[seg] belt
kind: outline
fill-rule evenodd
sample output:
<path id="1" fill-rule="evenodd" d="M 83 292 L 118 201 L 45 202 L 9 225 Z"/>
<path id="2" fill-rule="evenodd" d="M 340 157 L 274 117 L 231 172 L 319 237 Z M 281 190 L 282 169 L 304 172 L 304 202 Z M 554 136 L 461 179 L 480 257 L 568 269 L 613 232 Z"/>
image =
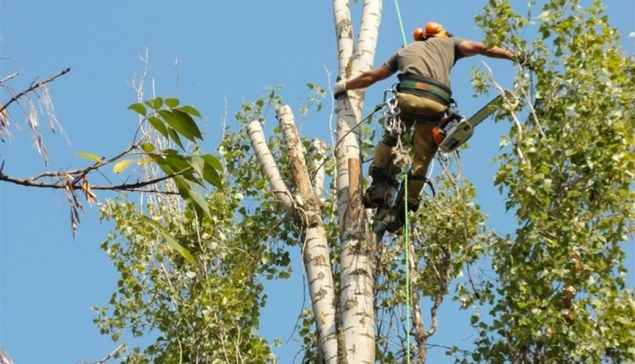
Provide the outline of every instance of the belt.
<path id="1" fill-rule="evenodd" d="M 398 76 L 400 81 L 397 89 L 399 92 L 403 92 L 425 97 L 438 101 L 446 105 L 450 105 L 452 92 L 448 87 L 432 79 L 417 75 L 406 73 Z"/>

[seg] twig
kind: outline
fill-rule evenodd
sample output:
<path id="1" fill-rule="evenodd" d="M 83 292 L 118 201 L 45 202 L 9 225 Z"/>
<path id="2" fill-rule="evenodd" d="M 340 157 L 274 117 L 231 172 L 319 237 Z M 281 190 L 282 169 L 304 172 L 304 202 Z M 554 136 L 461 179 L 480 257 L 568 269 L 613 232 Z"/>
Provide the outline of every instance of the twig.
<path id="1" fill-rule="evenodd" d="M 18 76 L 20 74 L 16 72 L 16 73 L 11 74 L 5 77 L 1 80 L 0 81 L 0 85 Z"/>
<path id="2" fill-rule="evenodd" d="M 6 104 L 0 106 L 0 113 L 4 112 L 12 103 L 16 101 L 23 96 L 39 88 L 43 85 L 47 83 L 51 82 L 69 72 L 70 72 L 70 68 L 67 68 L 62 71 L 56 75 L 52 76 L 45 80 L 40 82 L 33 82 L 30 87 L 20 92 L 12 97 Z"/>
<path id="3" fill-rule="evenodd" d="M 90 364 L 103 364 L 116 354 L 119 351 L 123 349 L 125 349 L 125 343 L 122 343 L 110 353 L 100 360 L 96 361 Z"/>

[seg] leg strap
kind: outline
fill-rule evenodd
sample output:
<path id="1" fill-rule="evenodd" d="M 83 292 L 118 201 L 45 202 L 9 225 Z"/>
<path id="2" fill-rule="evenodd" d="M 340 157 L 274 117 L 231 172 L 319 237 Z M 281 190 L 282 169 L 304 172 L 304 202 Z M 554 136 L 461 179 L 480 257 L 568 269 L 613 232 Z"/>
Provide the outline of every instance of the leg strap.
<path id="1" fill-rule="evenodd" d="M 381 143 L 382 143 L 390 147 L 394 147 L 397 145 L 398 139 L 397 135 L 394 135 L 390 133 L 384 133 Z"/>

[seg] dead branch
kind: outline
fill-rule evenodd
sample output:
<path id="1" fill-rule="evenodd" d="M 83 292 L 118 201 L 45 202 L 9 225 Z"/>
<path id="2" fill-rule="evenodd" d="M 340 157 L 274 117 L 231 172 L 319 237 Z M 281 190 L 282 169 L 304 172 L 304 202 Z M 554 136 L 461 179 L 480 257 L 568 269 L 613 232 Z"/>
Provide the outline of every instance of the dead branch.
<path id="1" fill-rule="evenodd" d="M 41 87 L 46 84 L 51 82 L 60 77 L 70 72 L 71 68 L 66 68 L 61 72 L 42 81 L 38 82 L 34 82 L 26 89 L 12 96 L 10 100 L 5 104 L 0 106 L 0 114 L 4 112 L 11 104 L 27 94 Z"/>
<path id="2" fill-rule="evenodd" d="M 122 343 L 110 353 L 103 358 L 99 360 L 92 363 L 90 364 L 103 364 L 105 363 L 111 358 L 119 351 L 123 349 L 125 349 L 126 346 L 125 343 Z"/>
<path id="3" fill-rule="evenodd" d="M 84 186 L 77 184 L 82 179 L 92 166 L 78 171 L 47 172 L 28 178 L 22 178 L 14 177 L 4 174 L 0 166 L 0 181 L 4 181 L 10 183 L 30 187 L 58 189 L 85 190 Z M 171 194 L 178 194 L 177 192 L 165 191 L 154 191 L 141 188 L 153 185 L 178 176 L 192 170 L 192 166 L 175 173 L 146 181 L 131 183 L 125 183 L 117 185 L 91 185 L 89 189 L 96 190 L 120 191 L 153 192 Z M 62 179 L 71 175 L 75 172 L 81 175 L 79 178 L 74 178 L 72 183 L 69 184 L 65 181 L 47 183 L 43 182 L 37 182 L 37 180 L 45 177 Z"/>

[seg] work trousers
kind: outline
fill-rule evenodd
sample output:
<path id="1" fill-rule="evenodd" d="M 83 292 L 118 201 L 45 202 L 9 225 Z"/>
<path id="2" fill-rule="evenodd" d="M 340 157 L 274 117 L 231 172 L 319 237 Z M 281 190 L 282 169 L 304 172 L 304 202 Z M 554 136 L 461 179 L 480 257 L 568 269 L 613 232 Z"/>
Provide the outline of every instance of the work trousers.
<path id="1" fill-rule="evenodd" d="M 432 130 L 439 122 L 447 109 L 446 105 L 425 97 L 404 93 L 397 93 L 397 104 L 402 112 L 401 120 L 402 124 L 400 138 L 404 139 L 414 126 L 414 132 L 412 137 L 414 149 L 414 156 L 407 188 L 408 204 L 414 206 L 418 206 L 420 202 L 420 194 L 425 184 L 425 177 L 429 166 L 437 151 L 438 147 L 433 139 Z M 393 157 L 390 137 L 385 136 L 375 149 L 373 162 L 371 167 L 390 168 Z"/>

